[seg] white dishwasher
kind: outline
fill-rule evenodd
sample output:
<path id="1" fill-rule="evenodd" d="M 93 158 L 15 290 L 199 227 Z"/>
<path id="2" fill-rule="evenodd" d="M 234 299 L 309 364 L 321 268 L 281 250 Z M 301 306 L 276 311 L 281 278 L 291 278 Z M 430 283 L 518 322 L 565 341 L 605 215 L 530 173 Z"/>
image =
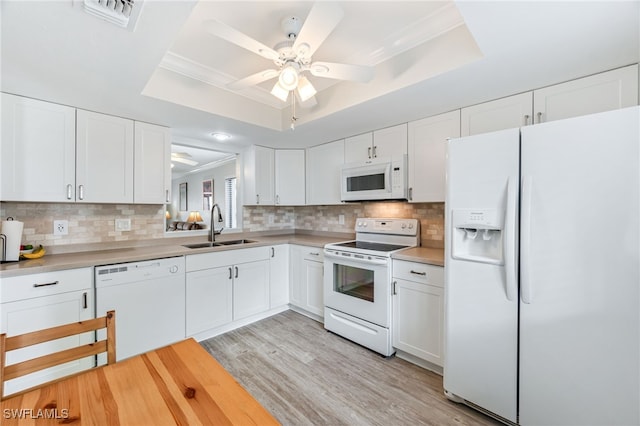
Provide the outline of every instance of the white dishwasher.
<path id="1" fill-rule="evenodd" d="M 95 268 L 96 304 L 96 312 L 98 317 L 110 310 L 116 310 L 116 359 L 120 360 L 185 339 L 185 257 L 173 257 L 139 262 L 100 266 Z M 99 364 L 106 364 L 106 354 L 101 354 L 98 359 Z M 103 336 L 107 332 L 100 330 Z"/>

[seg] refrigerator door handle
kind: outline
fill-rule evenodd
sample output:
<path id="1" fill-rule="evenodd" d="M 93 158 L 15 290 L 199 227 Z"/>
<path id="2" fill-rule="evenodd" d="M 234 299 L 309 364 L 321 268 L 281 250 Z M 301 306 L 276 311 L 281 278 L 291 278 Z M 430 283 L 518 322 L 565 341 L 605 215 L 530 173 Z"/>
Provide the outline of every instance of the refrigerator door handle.
<path id="1" fill-rule="evenodd" d="M 531 242 L 531 203 L 533 182 L 531 176 L 524 176 L 522 181 L 521 228 L 521 258 L 522 260 L 520 268 L 521 276 L 521 298 L 523 303 L 530 304 L 532 300 L 532 293 L 530 271 L 529 265 L 531 262 L 530 246 Z"/>
<path id="2" fill-rule="evenodd" d="M 517 300 L 517 284 L 516 261 L 516 217 L 517 213 L 516 209 L 517 187 L 513 177 L 509 177 L 507 184 L 507 202 L 505 220 L 504 250 L 505 256 L 505 280 L 507 300 L 512 301 Z"/>

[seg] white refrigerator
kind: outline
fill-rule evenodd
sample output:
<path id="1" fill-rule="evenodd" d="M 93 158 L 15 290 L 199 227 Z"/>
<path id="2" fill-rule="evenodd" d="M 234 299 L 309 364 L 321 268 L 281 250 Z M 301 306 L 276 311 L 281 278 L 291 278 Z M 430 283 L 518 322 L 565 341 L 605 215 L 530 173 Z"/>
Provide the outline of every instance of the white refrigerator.
<path id="1" fill-rule="evenodd" d="M 640 425 L 640 107 L 631 108 L 451 140 L 448 145 L 447 172 L 445 278 L 445 342 L 444 389 L 449 398 L 474 406 L 508 422 L 529 425 Z"/>

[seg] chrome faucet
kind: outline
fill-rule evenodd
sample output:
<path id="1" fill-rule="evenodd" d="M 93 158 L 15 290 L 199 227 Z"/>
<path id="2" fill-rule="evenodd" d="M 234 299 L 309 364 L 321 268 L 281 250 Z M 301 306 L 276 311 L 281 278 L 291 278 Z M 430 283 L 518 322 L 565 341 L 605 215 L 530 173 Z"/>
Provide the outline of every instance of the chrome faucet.
<path id="1" fill-rule="evenodd" d="M 223 219 L 221 213 L 220 208 L 216 202 L 212 207 L 211 211 L 210 226 L 210 230 L 208 238 L 208 241 L 215 242 L 215 235 L 217 234 L 221 234 L 221 233 L 224 228 L 222 226 L 219 231 L 216 231 L 214 227 L 214 211 L 217 207 L 218 211 L 218 222 L 223 222 Z"/>

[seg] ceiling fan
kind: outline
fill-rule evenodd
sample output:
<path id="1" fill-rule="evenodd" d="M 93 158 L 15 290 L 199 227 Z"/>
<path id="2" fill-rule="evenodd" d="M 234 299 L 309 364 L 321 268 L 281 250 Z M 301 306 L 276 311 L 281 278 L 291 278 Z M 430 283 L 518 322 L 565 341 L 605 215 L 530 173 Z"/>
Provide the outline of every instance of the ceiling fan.
<path id="1" fill-rule="evenodd" d="M 194 166 L 198 164 L 198 162 L 194 160 L 191 160 L 192 156 L 190 154 L 183 152 L 177 153 L 173 153 L 172 151 L 171 156 L 171 161 L 174 162 L 182 163 L 190 166 Z"/>
<path id="2" fill-rule="evenodd" d="M 283 19 L 282 27 L 287 39 L 271 48 L 235 29 L 217 20 L 208 20 L 204 22 L 205 28 L 209 33 L 273 61 L 277 68 L 264 70 L 228 84 L 229 89 L 239 90 L 278 77 L 271 93 L 283 101 L 287 100 L 289 92 L 293 91 L 302 103 L 314 97 L 316 91 L 305 75 L 307 72 L 316 77 L 363 82 L 369 82 L 374 76 L 374 67 L 337 63 L 312 61 L 312 56 L 341 20 L 344 14 L 342 9 L 334 2 L 316 2 L 303 23 L 298 17 L 290 16 Z"/>

